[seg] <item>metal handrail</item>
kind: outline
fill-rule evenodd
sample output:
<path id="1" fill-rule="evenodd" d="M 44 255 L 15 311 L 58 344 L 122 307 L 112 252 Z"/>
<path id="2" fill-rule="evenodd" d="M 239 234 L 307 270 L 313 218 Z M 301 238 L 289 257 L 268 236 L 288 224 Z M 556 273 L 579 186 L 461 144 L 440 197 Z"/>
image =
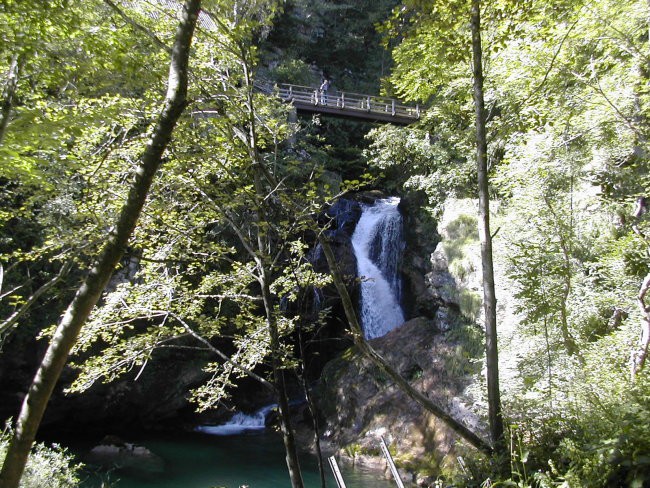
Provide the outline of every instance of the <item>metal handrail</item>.
<path id="1" fill-rule="evenodd" d="M 258 83 L 257 88 L 266 93 L 277 93 L 280 98 L 288 102 L 296 102 L 313 105 L 315 107 L 337 108 L 342 110 L 356 112 L 365 112 L 373 114 L 389 115 L 395 117 L 409 118 L 415 120 L 419 119 L 421 114 L 419 105 L 414 106 L 402 104 L 392 98 L 349 92 L 338 91 L 330 92 L 322 92 L 313 87 L 289 84 Z"/>

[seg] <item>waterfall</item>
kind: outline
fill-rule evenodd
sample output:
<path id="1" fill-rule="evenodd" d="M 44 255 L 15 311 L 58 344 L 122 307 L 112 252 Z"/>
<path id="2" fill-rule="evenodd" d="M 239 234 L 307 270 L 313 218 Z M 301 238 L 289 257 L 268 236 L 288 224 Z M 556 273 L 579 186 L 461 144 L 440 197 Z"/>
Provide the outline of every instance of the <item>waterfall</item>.
<path id="1" fill-rule="evenodd" d="M 236 412 L 229 421 L 223 424 L 214 426 L 199 426 L 194 429 L 195 431 L 213 435 L 223 436 L 240 434 L 251 431 L 259 431 L 265 429 L 266 417 L 271 410 L 277 407 L 277 404 L 272 404 L 263 407 L 252 414 L 245 414 L 241 412 Z"/>
<path id="2" fill-rule="evenodd" d="M 362 279 L 361 290 L 360 319 L 366 339 L 381 337 L 404 322 L 404 316 L 399 303 L 401 296 L 401 281 L 399 277 L 399 262 L 403 250 L 402 227 L 402 219 L 397 207 L 399 203 L 399 198 L 389 198 L 376 201 L 373 205 L 365 205 L 352 237 L 352 243 L 357 261 L 358 275 Z"/>

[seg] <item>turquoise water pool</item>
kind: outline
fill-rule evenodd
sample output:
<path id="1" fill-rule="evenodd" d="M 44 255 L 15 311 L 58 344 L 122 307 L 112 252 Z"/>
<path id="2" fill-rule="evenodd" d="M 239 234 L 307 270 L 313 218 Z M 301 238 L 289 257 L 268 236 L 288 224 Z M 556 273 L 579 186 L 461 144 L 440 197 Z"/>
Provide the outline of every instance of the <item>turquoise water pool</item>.
<path id="1" fill-rule="evenodd" d="M 238 488 L 243 485 L 252 488 L 278 488 L 290 486 L 284 456 L 284 450 L 281 438 L 274 433 L 261 433 L 231 436 L 214 436 L 197 433 L 146 437 L 131 440 L 147 448 L 163 460 L 163 469 L 152 470 L 140 469 L 116 470 L 110 472 L 100 471 L 90 474 L 82 488 L 98 488 L 102 479 L 108 479 L 114 488 L 209 488 L 217 487 Z M 341 465 L 341 469 L 347 488 L 389 488 L 395 486 L 394 481 L 383 479 L 382 474 Z M 306 488 L 320 488 L 316 457 L 304 454 L 300 460 Z M 325 459 L 328 488 L 336 488 L 336 483 Z"/>

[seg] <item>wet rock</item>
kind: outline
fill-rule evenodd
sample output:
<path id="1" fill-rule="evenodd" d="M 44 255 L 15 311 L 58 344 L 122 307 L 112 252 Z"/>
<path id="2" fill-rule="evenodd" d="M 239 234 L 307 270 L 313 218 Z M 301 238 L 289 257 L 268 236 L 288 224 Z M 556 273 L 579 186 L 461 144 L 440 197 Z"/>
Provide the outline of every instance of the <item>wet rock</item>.
<path id="1" fill-rule="evenodd" d="M 357 271 L 356 259 L 351 240 L 351 235 L 346 231 L 342 229 L 325 231 L 326 236 L 334 254 L 341 273 L 345 279 L 350 279 L 356 277 Z M 329 272 L 329 267 L 321 247 L 319 243 L 309 256 L 310 261 L 317 272 Z"/>
<path id="2" fill-rule="evenodd" d="M 332 228 L 345 231 L 350 236 L 351 236 L 362 212 L 361 205 L 356 201 L 348 199 L 340 198 L 325 212 L 326 217 L 332 220 Z"/>
<path id="3" fill-rule="evenodd" d="M 389 195 L 380 190 L 376 189 L 367 191 L 359 192 L 355 194 L 354 198 L 360 202 L 368 204 L 372 204 L 379 199 L 385 198 Z"/>

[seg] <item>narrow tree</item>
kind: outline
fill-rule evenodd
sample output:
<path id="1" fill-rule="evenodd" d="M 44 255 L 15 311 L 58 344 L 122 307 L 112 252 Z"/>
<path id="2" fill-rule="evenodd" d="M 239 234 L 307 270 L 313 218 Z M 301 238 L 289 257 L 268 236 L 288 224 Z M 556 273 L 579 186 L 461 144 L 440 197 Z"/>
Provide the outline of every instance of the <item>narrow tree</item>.
<path id="1" fill-rule="evenodd" d="M 12 58 L 9 69 L 7 74 L 2 93 L 2 97 L 0 100 L 0 144 L 2 143 L 9 121 L 16 93 L 20 71 L 24 60 L 24 56 L 16 54 Z"/>
<path id="2" fill-rule="evenodd" d="M 479 213 L 479 232 L 481 248 L 484 297 L 483 298 L 486 344 L 486 360 L 490 432 L 490 439 L 495 449 L 499 450 L 503 434 L 503 422 L 500 403 L 496 322 L 496 300 L 492 251 L 492 237 L 490 233 L 487 139 L 486 126 L 487 119 L 484 96 L 483 53 L 481 37 L 481 0 L 447 0 L 443 2 L 425 2 L 425 6 L 409 0 L 405 2 L 408 8 L 399 14 L 387 28 L 394 30 L 393 35 L 401 35 L 405 24 L 414 35 L 406 36 L 394 52 L 396 63 L 392 80 L 399 93 L 410 99 L 424 100 L 435 98 L 437 106 L 454 117 L 463 114 L 459 120 L 467 130 L 463 135 L 462 147 L 476 144 L 476 172 L 478 183 Z M 475 111 L 472 124 L 469 113 L 463 113 L 463 107 L 468 106 L 467 92 L 457 89 L 458 83 L 473 85 L 472 93 Z M 472 75 L 463 67 L 471 60 Z M 447 163 L 460 168 L 459 163 L 452 160 Z M 410 20 L 410 24 L 401 22 L 402 16 Z M 470 20 L 471 40 L 467 27 L 467 20 Z M 471 138 L 471 128 L 475 134 Z"/>
<path id="3" fill-rule="evenodd" d="M 486 122 L 486 117 L 484 100 L 483 77 L 480 0 L 472 0 L 471 11 L 473 86 L 473 95 L 475 107 L 476 150 L 479 203 L 479 235 L 481 243 L 481 251 L 483 286 L 483 298 L 486 344 L 486 362 L 489 424 L 491 441 L 496 451 L 502 451 L 504 447 L 504 431 L 500 397 L 498 359 L 497 334 L 496 301 L 492 247 L 492 236 L 490 230 L 490 217 Z"/>
<path id="4" fill-rule="evenodd" d="M 166 100 L 161 114 L 136 171 L 128 196 L 115 225 L 108 236 L 105 247 L 73 299 L 60 322 L 24 401 L 17 423 L 15 432 L 0 473 L 0 485 L 4 488 L 17 488 L 19 484 L 29 453 L 48 402 L 82 326 L 99 299 L 121 257 L 138 220 L 154 177 L 162 161 L 162 156 L 170 140 L 174 128 L 186 105 L 188 78 L 189 51 L 200 8 L 201 0 L 187 0 L 183 6 L 182 17 L 176 33 L 171 59 Z"/>

